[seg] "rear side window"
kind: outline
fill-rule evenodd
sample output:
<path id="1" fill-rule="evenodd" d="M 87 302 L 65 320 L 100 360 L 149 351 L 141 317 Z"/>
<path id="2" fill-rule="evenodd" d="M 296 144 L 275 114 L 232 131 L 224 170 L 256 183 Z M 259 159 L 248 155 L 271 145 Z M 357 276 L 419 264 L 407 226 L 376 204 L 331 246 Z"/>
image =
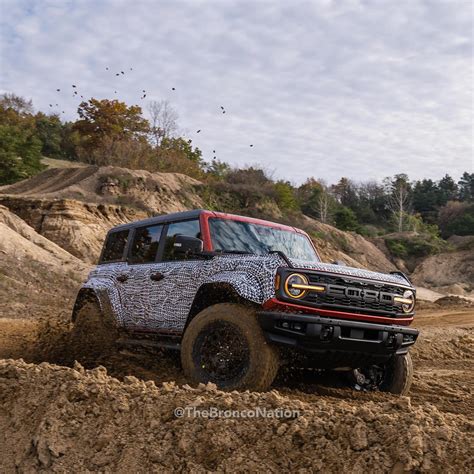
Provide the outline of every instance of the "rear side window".
<path id="1" fill-rule="evenodd" d="M 129 230 L 124 230 L 122 231 L 113 232 L 108 234 L 107 240 L 105 245 L 100 263 L 104 263 L 123 260 L 124 252 L 128 240 Z"/>
<path id="2" fill-rule="evenodd" d="M 169 224 L 168 231 L 167 233 L 163 258 L 164 261 L 177 260 L 183 258 L 178 254 L 174 254 L 174 237 L 179 234 L 186 236 L 198 238 L 202 239 L 201 234 L 199 220 L 196 219 L 187 221 L 177 222 Z"/>
<path id="3" fill-rule="evenodd" d="M 138 228 L 135 230 L 135 234 L 132 245 L 130 263 L 148 263 L 155 262 L 163 226 L 161 225 Z"/>

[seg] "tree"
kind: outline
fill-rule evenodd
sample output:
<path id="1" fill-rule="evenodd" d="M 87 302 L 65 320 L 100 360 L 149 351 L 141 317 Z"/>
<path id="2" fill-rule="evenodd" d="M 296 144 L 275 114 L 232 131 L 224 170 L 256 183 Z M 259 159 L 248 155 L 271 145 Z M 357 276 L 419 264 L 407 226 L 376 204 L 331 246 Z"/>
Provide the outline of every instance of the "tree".
<path id="1" fill-rule="evenodd" d="M 64 136 L 64 126 L 58 115 L 46 115 L 40 112 L 35 115 L 35 123 L 37 136 L 42 141 L 42 148 L 41 153 L 46 156 L 59 159 L 64 157 L 64 153 L 62 148 Z"/>
<path id="2" fill-rule="evenodd" d="M 293 186 L 287 181 L 280 180 L 275 183 L 276 200 L 278 205 L 282 210 L 291 211 L 297 210 L 299 208 L 297 200 L 295 196 L 295 190 Z"/>
<path id="3" fill-rule="evenodd" d="M 424 219 L 430 222 L 435 222 L 437 217 L 437 211 L 440 200 L 440 192 L 438 186 L 430 179 L 424 179 L 421 181 L 417 181 L 413 188 L 413 205 L 414 211 L 419 212 L 423 219 Z"/>
<path id="4" fill-rule="evenodd" d="M 474 202 L 474 173 L 464 172 L 462 176 L 458 182 L 459 188 L 459 197 L 461 201 L 465 201 Z"/>
<path id="5" fill-rule="evenodd" d="M 169 102 L 165 100 L 159 101 L 152 101 L 149 103 L 148 110 L 150 117 L 150 140 L 154 146 L 160 146 L 163 140 L 172 138 L 177 133 L 178 129 L 177 122 L 178 118 L 178 114 L 171 106 Z"/>
<path id="6" fill-rule="evenodd" d="M 92 98 L 87 102 L 83 102 L 79 105 L 78 112 L 80 119 L 74 123 L 73 130 L 78 132 L 81 138 L 81 146 L 86 152 L 90 152 L 99 147 L 101 143 L 105 138 L 122 141 L 128 139 L 144 139 L 150 128 L 149 122 L 141 116 L 143 110 L 138 106 L 128 106 L 123 102 L 116 100 L 100 100 Z"/>
<path id="7" fill-rule="evenodd" d="M 351 209 L 344 206 L 340 206 L 334 213 L 334 218 L 336 227 L 342 230 L 352 231 L 356 231 L 359 225 L 355 213 Z"/>
<path id="8" fill-rule="evenodd" d="M 396 222 L 398 232 L 402 232 L 404 228 L 405 215 L 409 213 L 410 199 L 410 192 L 411 190 L 407 174 L 398 174 L 392 179 L 386 178 L 385 182 L 389 193 L 389 199 L 388 204 Z"/>
<path id="9" fill-rule="evenodd" d="M 454 201 L 450 201 L 440 210 L 439 217 L 439 224 L 442 236 L 446 238 L 452 235 L 474 235 L 474 203 Z"/>
<path id="10" fill-rule="evenodd" d="M 348 207 L 352 207 L 357 200 L 357 192 L 356 187 L 352 181 L 345 177 L 342 177 L 337 184 L 332 186 L 332 193 L 336 198 L 338 202 L 344 206 Z"/>
<path id="11" fill-rule="evenodd" d="M 458 186 L 452 178 L 447 174 L 438 182 L 439 197 L 438 201 L 438 205 L 443 206 L 449 201 L 456 200 L 458 196 Z"/>
<path id="12" fill-rule="evenodd" d="M 9 184 L 19 180 L 27 178 L 35 174 L 44 169 L 44 167 L 41 163 L 41 142 L 37 136 L 34 118 L 29 111 L 31 103 L 26 100 L 10 94 L 10 95 L 0 97 L 0 184 Z"/>
<path id="13" fill-rule="evenodd" d="M 308 178 L 307 181 L 298 188 L 297 193 L 300 202 L 301 210 L 308 216 L 319 219 L 320 221 L 324 223 L 328 222 L 332 210 L 335 206 L 334 199 L 330 194 L 325 182 L 315 180 L 314 178 Z"/>
<path id="14" fill-rule="evenodd" d="M 0 100 L 1 105 L 6 109 L 10 109 L 14 111 L 18 114 L 23 116 L 28 115 L 32 115 L 34 111 L 32 101 L 12 93 L 5 93 L 1 95 Z"/>

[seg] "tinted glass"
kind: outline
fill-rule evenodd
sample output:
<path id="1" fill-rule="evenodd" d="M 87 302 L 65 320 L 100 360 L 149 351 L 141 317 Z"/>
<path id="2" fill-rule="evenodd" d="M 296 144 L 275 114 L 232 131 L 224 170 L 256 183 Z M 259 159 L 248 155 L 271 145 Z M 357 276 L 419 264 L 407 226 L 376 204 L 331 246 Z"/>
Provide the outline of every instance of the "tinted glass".
<path id="1" fill-rule="evenodd" d="M 199 219 L 173 223 L 169 225 L 167 234 L 166 238 L 165 249 L 163 257 L 164 261 L 181 259 L 182 257 L 179 253 L 175 255 L 173 246 L 174 242 L 174 237 L 179 234 L 186 236 L 198 238 L 202 239 L 200 230 Z"/>
<path id="2" fill-rule="evenodd" d="M 295 232 L 283 230 L 267 226 L 258 225 L 245 222 L 222 219 L 209 219 L 212 240 L 214 246 L 214 250 L 221 251 L 239 251 L 257 254 L 266 254 L 271 251 L 282 251 L 289 257 L 294 259 L 308 261 L 317 261 L 319 260 L 311 244 L 306 236 Z"/>
<path id="3" fill-rule="evenodd" d="M 136 229 L 131 251 L 131 255 L 130 259 L 132 263 L 150 263 L 155 261 L 163 225 L 160 225 L 145 227 Z"/>
<path id="4" fill-rule="evenodd" d="M 129 233 L 129 230 L 124 230 L 111 233 L 108 236 L 102 256 L 101 263 L 121 260 L 123 258 L 125 247 L 126 246 Z"/>

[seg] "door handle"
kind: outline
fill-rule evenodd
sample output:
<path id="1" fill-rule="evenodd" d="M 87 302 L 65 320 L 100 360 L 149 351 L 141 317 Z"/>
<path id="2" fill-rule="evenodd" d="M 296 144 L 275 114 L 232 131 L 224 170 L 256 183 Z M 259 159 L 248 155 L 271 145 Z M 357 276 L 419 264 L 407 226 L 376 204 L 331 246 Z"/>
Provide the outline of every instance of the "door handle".
<path id="1" fill-rule="evenodd" d="M 150 275 L 150 279 L 153 281 L 160 281 L 165 278 L 165 275 L 163 273 L 159 272 L 155 272 Z"/>
<path id="2" fill-rule="evenodd" d="M 122 283 L 127 281 L 129 277 L 127 276 L 129 275 L 123 274 L 118 276 L 117 275 L 116 280 Z"/>

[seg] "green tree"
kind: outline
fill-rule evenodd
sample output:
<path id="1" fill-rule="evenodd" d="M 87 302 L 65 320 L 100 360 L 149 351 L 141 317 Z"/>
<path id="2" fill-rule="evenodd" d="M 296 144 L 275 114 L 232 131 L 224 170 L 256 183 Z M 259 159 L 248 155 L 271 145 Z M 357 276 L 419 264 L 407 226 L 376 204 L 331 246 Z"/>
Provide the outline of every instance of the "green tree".
<path id="1" fill-rule="evenodd" d="M 280 209 L 287 211 L 294 211 L 299 209 L 298 203 L 295 194 L 295 188 L 287 181 L 279 180 L 274 184 L 275 190 L 277 203 Z"/>
<path id="2" fill-rule="evenodd" d="M 41 150 L 42 144 L 36 134 L 35 122 L 33 117 L 30 112 L 30 102 L 11 94 L 9 95 L 0 97 L 0 184 L 9 184 L 19 180 L 27 178 L 41 171 L 44 167 L 41 163 Z"/>
<path id="3" fill-rule="evenodd" d="M 459 197 L 461 201 L 465 201 L 472 202 L 474 201 L 474 173 L 464 172 L 462 176 L 458 182 L 459 188 Z"/>
<path id="4" fill-rule="evenodd" d="M 359 226 L 355 213 L 349 208 L 344 206 L 340 206 L 334 213 L 334 219 L 336 227 L 342 230 L 351 231 L 356 231 Z"/>
<path id="5" fill-rule="evenodd" d="M 45 156 L 58 159 L 64 158 L 63 142 L 64 138 L 64 126 L 58 115 L 46 115 L 40 112 L 35 115 L 36 134 L 42 143 L 42 148 L 41 153 Z"/>

